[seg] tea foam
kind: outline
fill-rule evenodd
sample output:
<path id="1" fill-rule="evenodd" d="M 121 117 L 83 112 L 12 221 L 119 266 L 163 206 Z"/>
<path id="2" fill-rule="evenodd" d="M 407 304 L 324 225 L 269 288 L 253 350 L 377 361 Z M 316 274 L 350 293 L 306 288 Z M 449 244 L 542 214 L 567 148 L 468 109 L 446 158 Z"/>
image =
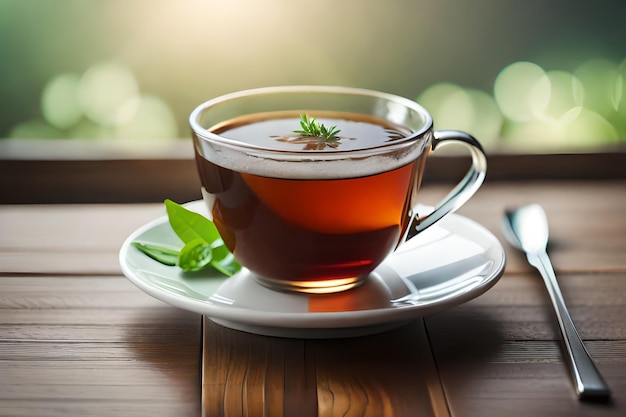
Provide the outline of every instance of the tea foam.
<path id="1" fill-rule="evenodd" d="M 388 171 L 404 165 L 418 158 L 430 144 L 430 131 L 418 138 L 410 136 L 414 132 L 403 126 L 394 125 L 383 119 L 368 115 L 347 113 L 326 113 L 317 120 L 329 128 L 334 125 L 341 131 L 330 139 L 299 134 L 293 131 L 300 127 L 298 114 L 303 112 L 278 112 L 244 116 L 221 124 L 196 142 L 197 150 L 204 158 L 224 168 L 267 177 L 301 179 L 325 179 L 359 177 Z"/>

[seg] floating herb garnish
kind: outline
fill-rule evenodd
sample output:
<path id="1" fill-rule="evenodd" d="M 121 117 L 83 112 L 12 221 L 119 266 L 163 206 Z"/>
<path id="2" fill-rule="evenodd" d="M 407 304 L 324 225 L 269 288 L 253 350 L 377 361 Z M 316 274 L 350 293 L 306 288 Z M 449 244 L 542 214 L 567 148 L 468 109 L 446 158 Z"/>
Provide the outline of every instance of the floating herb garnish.
<path id="1" fill-rule="evenodd" d="M 335 126 L 328 128 L 314 117 L 309 118 L 306 114 L 301 114 L 300 124 L 303 130 L 294 130 L 294 132 L 305 136 L 309 136 L 321 138 L 326 139 L 331 139 L 336 138 L 337 134 L 342 131 Z"/>
<path id="2" fill-rule="evenodd" d="M 310 117 L 303 113 L 300 118 L 300 125 L 302 129 L 292 131 L 299 136 L 273 136 L 277 141 L 296 144 L 304 144 L 304 150 L 322 150 L 327 147 L 336 148 L 340 145 L 340 139 L 355 139 L 337 136 L 342 131 L 335 126 L 328 128 L 314 117 Z"/>
<path id="3" fill-rule="evenodd" d="M 231 276 L 238 272 L 241 268 L 225 245 L 213 223 L 202 215 L 191 211 L 180 205 L 168 199 L 165 203 L 169 222 L 176 235 L 180 238 L 184 245 L 180 250 L 149 243 L 135 241 L 131 244 L 148 256 L 163 264 L 170 266 L 178 266 L 185 272 L 202 270 L 211 267 L 227 276 Z"/>

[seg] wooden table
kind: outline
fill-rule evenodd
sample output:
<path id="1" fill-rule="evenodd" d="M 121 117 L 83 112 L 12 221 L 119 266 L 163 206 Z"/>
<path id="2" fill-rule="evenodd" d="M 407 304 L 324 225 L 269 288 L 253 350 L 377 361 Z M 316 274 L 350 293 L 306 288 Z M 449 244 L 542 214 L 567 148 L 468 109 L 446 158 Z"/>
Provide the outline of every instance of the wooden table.
<path id="1" fill-rule="evenodd" d="M 335 340 L 298 340 L 259 336 L 222 328 L 193 313 L 177 309 L 144 294 L 121 275 L 117 257 L 121 242 L 136 228 L 164 213 L 161 203 L 111 204 L 7 204 L 0 206 L 0 416 L 196 416 L 200 415 L 255 416 L 625 416 L 626 411 L 626 179 L 488 182 L 459 213 L 480 223 L 502 240 L 508 257 L 505 274 L 491 290 L 472 301 L 379 335 Z M 587 347 L 614 393 L 611 403 L 584 403 L 576 400 L 560 348 L 560 338 L 546 292 L 537 273 L 501 238 L 500 223 L 504 208 L 531 202 L 541 203 L 549 216 L 552 242 L 550 252 L 572 316 Z M 424 188 L 424 203 L 434 202 L 448 189 L 448 185 L 435 185 Z"/>

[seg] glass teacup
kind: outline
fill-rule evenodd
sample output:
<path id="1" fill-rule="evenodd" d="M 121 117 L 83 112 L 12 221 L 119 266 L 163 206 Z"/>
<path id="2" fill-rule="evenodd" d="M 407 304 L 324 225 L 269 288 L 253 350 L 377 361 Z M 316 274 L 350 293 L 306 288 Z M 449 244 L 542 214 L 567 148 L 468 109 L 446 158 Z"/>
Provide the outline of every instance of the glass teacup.
<path id="1" fill-rule="evenodd" d="M 358 285 L 399 246 L 465 203 L 480 188 L 486 173 L 486 157 L 478 141 L 468 134 L 457 131 L 434 131 L 432 118 L 426 110 L 414 101 L 390 94 L 355 88 L 312 86 L 286 86 L 248 90 L 219 97 L 199 105 L 190 116 L 198 170 L 202 185 L 202 193 L 210 214 L 224 241 L 235 257 L 261 283 L 272 288 L 313 293 L 324 293 L 345 290 Z M 445 143 L 458 143 L 469 149 L 473 161 L 465 177 L 431 212 L 421 217 L 415 212 L 427 156 Z"/>

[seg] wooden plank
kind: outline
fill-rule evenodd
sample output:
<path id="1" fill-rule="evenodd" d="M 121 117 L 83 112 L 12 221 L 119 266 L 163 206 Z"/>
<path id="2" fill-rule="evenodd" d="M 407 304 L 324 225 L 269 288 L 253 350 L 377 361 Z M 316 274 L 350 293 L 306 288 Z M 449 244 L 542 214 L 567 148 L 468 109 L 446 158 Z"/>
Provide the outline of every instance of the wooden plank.
<path id="1" fill-rule="evenodd" d="M 124 238 L 137 228 L 150 221 L 166 213 L 162 203 L 126 205 L 100 205 L 96 204 L 84 205 L 0 205 L 0 250 L 18 252 L 51 252 L 55 248 L 57 253 L 70 252 L 80 253 L 111 251 L 118 250 Z"/>
<path id="2" fill-rule="evenodd" d="M 442 417 L 448 415 L 446 403 L 432 359 L 422 322 L 418 321 L 398 329 L 377 335 L 355 338 L 320 340 L 282 339 L 249 334 L 220 327 L 205 318 L 203 357 L 203 407 L 206 415 L 337 416 L 357 415 L 362 416 L 382 416 L 413 415 Z"/>
<path id="3" fill-rule="evenodd" d="M 530 273 L 515 275 L 505 274 L 495 286 L 486 293 L 463 306 L 463 314 L 472 324 L 481 327 L 497 326 L 504 340 L 558 340 L 554 314 L 545 287 L 540 276 Z M 624 302 L 624 294 L 626 290 L 626 276 L 622 273 L 604 273 L 600 274 L 561 274 L 560 279 L 560 286 L 574 322 L 578 325 L 580 334 L 585 339 L 607 340 L 626 339 L 626 306 Z"/>
<path id="4" fill-rule="evenodd" d="M 626 250 L 626 243 L 623 238 L 626 234 L 626 180 L 612 180 L 599 183 L 583 181 L 549 182 L 530 182 L 513 187 L 509 184 L 487 183 L 458 213 L 478 222 L 500 239 L 507 252 L 507 272 L 526 272 L 530 270 L 524 256 L 505 242 L 501 230 L 502 215 L 506 208 L 535 202 L 543 205 L 549 217 L 551 242 L 550 251 L 557 272 L 572 272 L 590 269 L 596 271 L 626 271 L 626 262 L 623 254 Z M 124 239 L 137 228 L 164 213 L 162 203 L 142 205 L 90 205 L 86 206 L 64 205 L 0 205 L 0 264 L 5 272 L 44 273 L 94 273 L 103 274 L 120 273 L 116 254 Z M 449 189 L 449 185 L 425 186 L 420 201 L 425 204 L 435 204 Z M 588 213 L 598 213 L 592 217 Z"/>
<path id="5" fill-rule="evenodd" d="M 460 212 L 499 236 L 502 211 L 509 205 L 537 202 L 545 206 L 550 218 L 553 260 L 575 323 L 615 395 L 610 404 L 582 404 L 574 398 L 568 373 L 562 362 L 558 333 L 541 280 L 520 255 L 503 242 L 509 260 L 504 277 L 490 291 L 470 302 L 425 318 L 426 329 L 419 322 L 372 337 L 334 340 L 290 340 L 250 335 L 212 325 L 213 369 L 205 370 L 203 395 L 218 406 L 209 411 L 231 411 L 251 415 L 304 415 L 314 409 L 320 415 L 362 414 L 393 415 L 417 414 L 466 416 L 537 415 L 622 416 L 626 402 L 626 302 L 626 261 L 624 255 L 626 180 L 596 182 L 577 181 L 501 183 L 489 181 Z M 0 206 L 0 415 L 200 415 L 200 317 L 150 298 L 120 275 L 116 257 L 122 240 L 136 228 L 162 213 L 162 204 L 112 205 L 36 205 Z M 424 187 L 425 204 L 448 191 L 448 183 Z M 423 377 L 438 371 L 441 379 Z"/>
<path id="6" fill-rule="evenodd" d="M 418 320 L 398 329 L 368 337 L 310 341 L 309 348 L 313 353 L 317 374 L 318 407 L 327 416 L 361 415 L 366 416 L 399 416 L 408 415 L 431 416 L 449 416 L 447 404 L 433 360 L 422 320 Z"/>
<path id="7" fill-rule="evenodd" d="M 205 317 L 204 322 L 202 381 L 202 400 L 203 414 L 208 416 L 237 415 L 244 415 L 244 408 L 249 415 L 284 415 L 285 390 L 284 373 L 285 362 L 283 358 L 286 348 L 279 343 L 275 343 L 275 349 L 270 349 L 271 343 L 268 339 L 227 330 L 210 322 Z M 297 347 L 298 343 L 294 340 L 289 347 Z M 260 404 L 258 398 L 266 398 Z M 254 376 L 248 379 L 248 372 Z"/>
<path id="8" fill-rule="evenodd" d="M 502 216 L 506 209 L 532 203 L 537 203 L 543 206 L 548 217 L 550 232 L 549 252 L 557 272 L 596 271 L 626 271 L 626 259 L 623 255 L 626 251 L 626 215 L 626 180 L 608 180 L 601 182 L 577 181 L 549 182 L 529 182 L 516 184 L 487 182 L 471 200 L 460 209 L 458 213 L 478 222 L 494 234 L 502 243 L 507 255 L 507 272 L 523 272 L 531 270 L 523 255 L 507 243 L 501 231 Z M 432 194 L 427 197 L 432 202 Z"/>
<path id="9" fill-rule="evenodd" d="M 118 415 L 143 416 L 158 414 L 164 416 L 194 416 L 200 413 L 199 369 L 201 336 L 200 315 L 171 307 L 144 294 L 123 277 L 63 276 L 0 276 L 0 416 L 59 416 L 76 415 L 114 416 Z"/>
<path id="10" fill-rule="evenodd" d="M 141 291 L 125 278 L 118 276 L 61 276 L 57 277 L 45 276 L 0 276 L 0 317 L 3 322 L 10 321 L 12 314 L 26 311 L 51 310 L 97 310 L 132 309 L 140 310 L 166 306 L 166 304 L 156 300 Z"/>
<path id="11" fill-rule="evenodd" d="M 163 417 L 196 417 L 200 415 L 198 404 L 186 399 L 177 398 L 175 401 L 159 400 L 157 394 L 148 400 L 136 401 L 131 399 L 124 401 L 115 401 L 73 397 L 70 399 L 55 401 L 48 399 L 10 400 L 1 404 L 2 415 L 11 417 L 54 416 L 78 416 L 117 417 L 121 416 L 132 417 L 156 416 Z"/>
<path id="12" fill-rule="evenodd" d="M 554 314 L 539 278 L 528 275 L 505 275 L 495 287 L 477 299 L 458 307 L 429 316 L 426 321 L 434 355 L 453 415 L 458 417 L 485 416 L 567 415 L 588 416 L 623 416 L 622 404 L 626 401 L 626 329 L 624 322 L 626 311 L 623 295 L 626 291 L 626 280 L 623 273 L 563 275 L 563 291 L 574 321 L 589 351 L 613 391 L 613 402 L 606 404 L 588 404 L 577 401 L 567 368 L 562 361 L 561 341 Z"/>
<path id="13" fill-rule="evenodd" d="M 1 273 L 80 274 L 117 274 L 121 272 L 118 259 L 118 252 L 124 240 L 135 230 L 148 222 L 165 214 L 163 204 L 141 204 L 137 205 L 90 205 L 86 206 L 64 205 L 12 205 L 0 206 L 0 263 Z"/>

